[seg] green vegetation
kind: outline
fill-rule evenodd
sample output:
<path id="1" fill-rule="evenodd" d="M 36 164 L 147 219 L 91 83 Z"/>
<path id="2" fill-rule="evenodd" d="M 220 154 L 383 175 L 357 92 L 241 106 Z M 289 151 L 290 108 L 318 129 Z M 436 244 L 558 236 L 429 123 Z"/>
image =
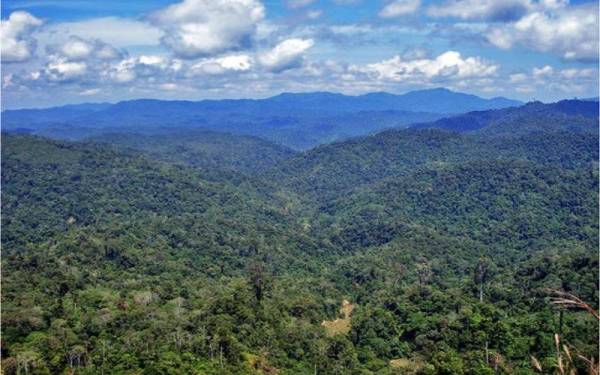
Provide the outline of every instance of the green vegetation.
<path id="1" fill-rule="evenodd" d="M 94 140 L 112 144 L 63 142 L 25 135 L 2 136 L 2 219 L 2 372 L 6 374 L 511 374 L 559 373 L 557 358 L 568 357 L 562 347 L 557 354 L 555 333 L 574 356 L 568 363 L 583 374 L 589 366 L 582 358 L 598 358 L 598 321 L 585 310 L 552 304 L 552 290 L 563 290 L 598 308 L 598 134 L 551 127 L 549 131 L 515 137 L 465 135 L 439 130 L 398 130 L 319 147 L 299 154 L 254 138 L 198 131 L 161 137 L 106 135 Z"/>
<path id="2" fill-rule="evenodd" d="M 283 146 L 277 145 L 255 137 L 235 135 L 203 130 L 172 130 L 159 135 L 121 134 L 106 134 L 89 139 L 95 142 L 106 143 L 141 151 L 156 159 L 172 163 L 178 163 L 192 166 L 201 169 L 220 169 L 251 173 L 265 170 L 292 156 L 295 152 Z"/>

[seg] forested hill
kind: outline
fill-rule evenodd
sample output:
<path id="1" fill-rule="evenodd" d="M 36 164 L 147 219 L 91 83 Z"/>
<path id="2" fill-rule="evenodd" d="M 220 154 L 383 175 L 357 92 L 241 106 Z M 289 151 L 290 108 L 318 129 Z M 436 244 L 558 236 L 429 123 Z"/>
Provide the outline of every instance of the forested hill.
<path id="1" fill-rule="evenodd" d="M 288 148 L 254 137 L 230 134 L 204 130 L 180 130 L 174 129 L 158 135 L 147 135 L 134 133 L 114 134 L 107 134 L 87 139 L 92 142 L 111 144 L 117 146 L 142 151 L 154 159 L 175 163 L 179 163 L 206 170 L 216 168 L 245 172 L 250 174 L 273 167 L 277 163 L 282 161 L 297 153 Z"/>
<path id="2" fill-rule="evenodd" d="M 522 137 L 508 139 L 469 136 L 437 129 L 410 129 L 408 130 L 390 130 L 373 136 L 322 146 L 287 159 L 268 172 L 271 177 L 280 181 L 287 186 L 309 195 L 314 199 L 324 202 L 336 197 L 342 197 L 350 190 L 391 177 L 399 178 L 413 172 L 415 168 L 432 165 L 443 166 L 450 166 L 474 160 L 491 160 L 504 159 L 533 161 L 540 164 L 549 164 L 568 169 L 580 167 L 589 170 L 598 156 L 598 135 L 586 133 L 582 134 L 565 131 L 561 132 L 544 132 Z"/>
<path id="3" fill-rule="evenodd" d="M 537 365 L 550 374 L 558 367 L 555 334 L 578 357 L 560 359 L 584 374 L 598 354 L 597 320 L 587 312 L 551 304 L 552 289 L 571 292 L 598 309 L 598 134 L 579 128 L 598 122 L 585 107 L 569 107 L 544 118 L 545 127 L 507 137 L 432 129 L 390 130 L 297 153 L 255 138 L 185 129 L 159 136 L 113 135 L 80 142 L 59 141 L 28 135 L 2 135 L 2 371 L 6 374 L 140 374 L 420 374 L 536 374 Z M 501 130 L 523 122 L 519 116 L 498 125 Z M 565 126 L 563 118 L 582 119 L 577 127 Z"/>
<path id="4" fill-rule="evenodd" d="M 564 100 L 556 103 L 546 104 L 539 102 L 532 102 L 520 107 L 483 111 L 472 112 L 452 117 L 445 118 L 429 123 L 413 125 L 414 128 L 436 128 L 459 132 L 478 134 L 488 136 L 506 136 L 511 137 L 526 135 L 532 133 L 537 133 L 557 131 L 565 131 L 598 134 L 598 120 L 599 112 L 598 101 Z"/>
<path id="5" fill-rule="evenodd" d="M 135 231 L 145 227 L 162 227 L 161 232 L 168 237 L 157 241 L 167 241 L 174 251 L 185 243 L 187 251 L 200 250 L 199 258 L 216 251 L 211 257 L 218 259 L 226 266 L 228 250 L 252 247 L 251 242 L 262 236 L 261 241 L 273 244 L 284 240 L 270 240 L 271 236 L 286 238 L 294 233 L 294 194 L 282 193 L 277 187 L 230 173 L 220 176 L 209 171 L 203 172 L 191 168 L 152 161 L 142 156 L 91 144 L 80 144 L 48 140 L 30 136 L 6 135 L 2 137 L 2 171 L 3 191 L 2 240 L 5 254 L 22 253 L 28 244 L 43 242 L 57 235 L 80 230 L 106 231 L 106 236 L 145 236 Z M 308 238 L 299 236 L 299 246 L 315 246 L 301 242 Z M 133 254 L 119 254 L 127 258 Z M 289 247 L 284 256 L 289 256 Z"/>

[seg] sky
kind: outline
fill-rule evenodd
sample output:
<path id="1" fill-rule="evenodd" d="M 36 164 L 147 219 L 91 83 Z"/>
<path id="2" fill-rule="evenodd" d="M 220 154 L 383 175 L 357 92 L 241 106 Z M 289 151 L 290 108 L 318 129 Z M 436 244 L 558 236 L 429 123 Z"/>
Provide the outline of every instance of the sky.
<path id="1" fill-rule="evenodd" d="M 584 0 L 203 0 L 2 0 L 1 49 L 2 109 L 42 107 L 85 102 L 111 102 L 139 98 L 199 100 L 209 98 L 263 98 L 283 92 L 331 91 L 354 95 L 372 92 L 404 93 L 412 90 L 442 87 L 487 97 L 503 96 L 523 100 L 555 101 L 566 98 L 598 96 L 598 53 L 599 46 L 598 1 Z"/>

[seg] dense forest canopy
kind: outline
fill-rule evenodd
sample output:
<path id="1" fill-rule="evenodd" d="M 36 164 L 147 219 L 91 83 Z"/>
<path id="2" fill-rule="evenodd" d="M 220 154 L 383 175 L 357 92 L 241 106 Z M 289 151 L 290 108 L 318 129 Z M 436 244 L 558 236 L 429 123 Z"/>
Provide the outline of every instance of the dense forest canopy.
<path id="1" fill-rule="evenodd" d="M 78 142 L 24 134 L 2 134 L 2 371 L 6 374 L 542 374 L 591 372 L 589 360 L 598 361 L 598 320 L 582 307 L 598 310 L 598 102 L 565 101 L 553 104 L 530 103 L 522 107 L 473 112 L 414 126 L 327 144 L 300 152 L 261 138 L 204 129 L 163 129 L 158 133 L 113 133 L 111 128 Z M 309 106 L 314 97 L 273 97 L 284 108 L 292 98 Z M 397 99 L 381 95 L 363 98 L 366 103 Z M 106 111 L 109 104 L 77 111 Z M 559 302 L 577 297 L 581 304 Z"/>

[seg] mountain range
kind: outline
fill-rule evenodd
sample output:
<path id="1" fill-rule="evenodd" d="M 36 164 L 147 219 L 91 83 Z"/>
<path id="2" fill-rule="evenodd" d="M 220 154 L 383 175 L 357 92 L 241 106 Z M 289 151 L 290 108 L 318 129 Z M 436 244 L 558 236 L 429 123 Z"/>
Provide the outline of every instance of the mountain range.
<path id="1" fill-rule="evenodd" d="M 285 93 L 270 98 L 254 100 L 247 99 L 235 100 L 169 101 L 142 99 L 109 104 L 104 103 L 73 105 L 44 109 L 7 110 L 2 112 L 3 130 L 32 133 L 56 138 L 79 139 L 108 132 L 132 132 L 154 134 L 173 128 L 199 128 L 261 137 L 289 147 L 302 150 L 333 141 L 373 133 L 390 127 L 404 127 L 417 122 L 428 122 L 452 114 L 478 110 L 486 110 L 520 105 L 520 102 L 503 98 L 486 99 L 445 89 L 432 89 L 411 92 L 401 95 L 385 93 L 373 93 L 357 96 L 349 96 L 326 92 L 304 93 Z"/>

